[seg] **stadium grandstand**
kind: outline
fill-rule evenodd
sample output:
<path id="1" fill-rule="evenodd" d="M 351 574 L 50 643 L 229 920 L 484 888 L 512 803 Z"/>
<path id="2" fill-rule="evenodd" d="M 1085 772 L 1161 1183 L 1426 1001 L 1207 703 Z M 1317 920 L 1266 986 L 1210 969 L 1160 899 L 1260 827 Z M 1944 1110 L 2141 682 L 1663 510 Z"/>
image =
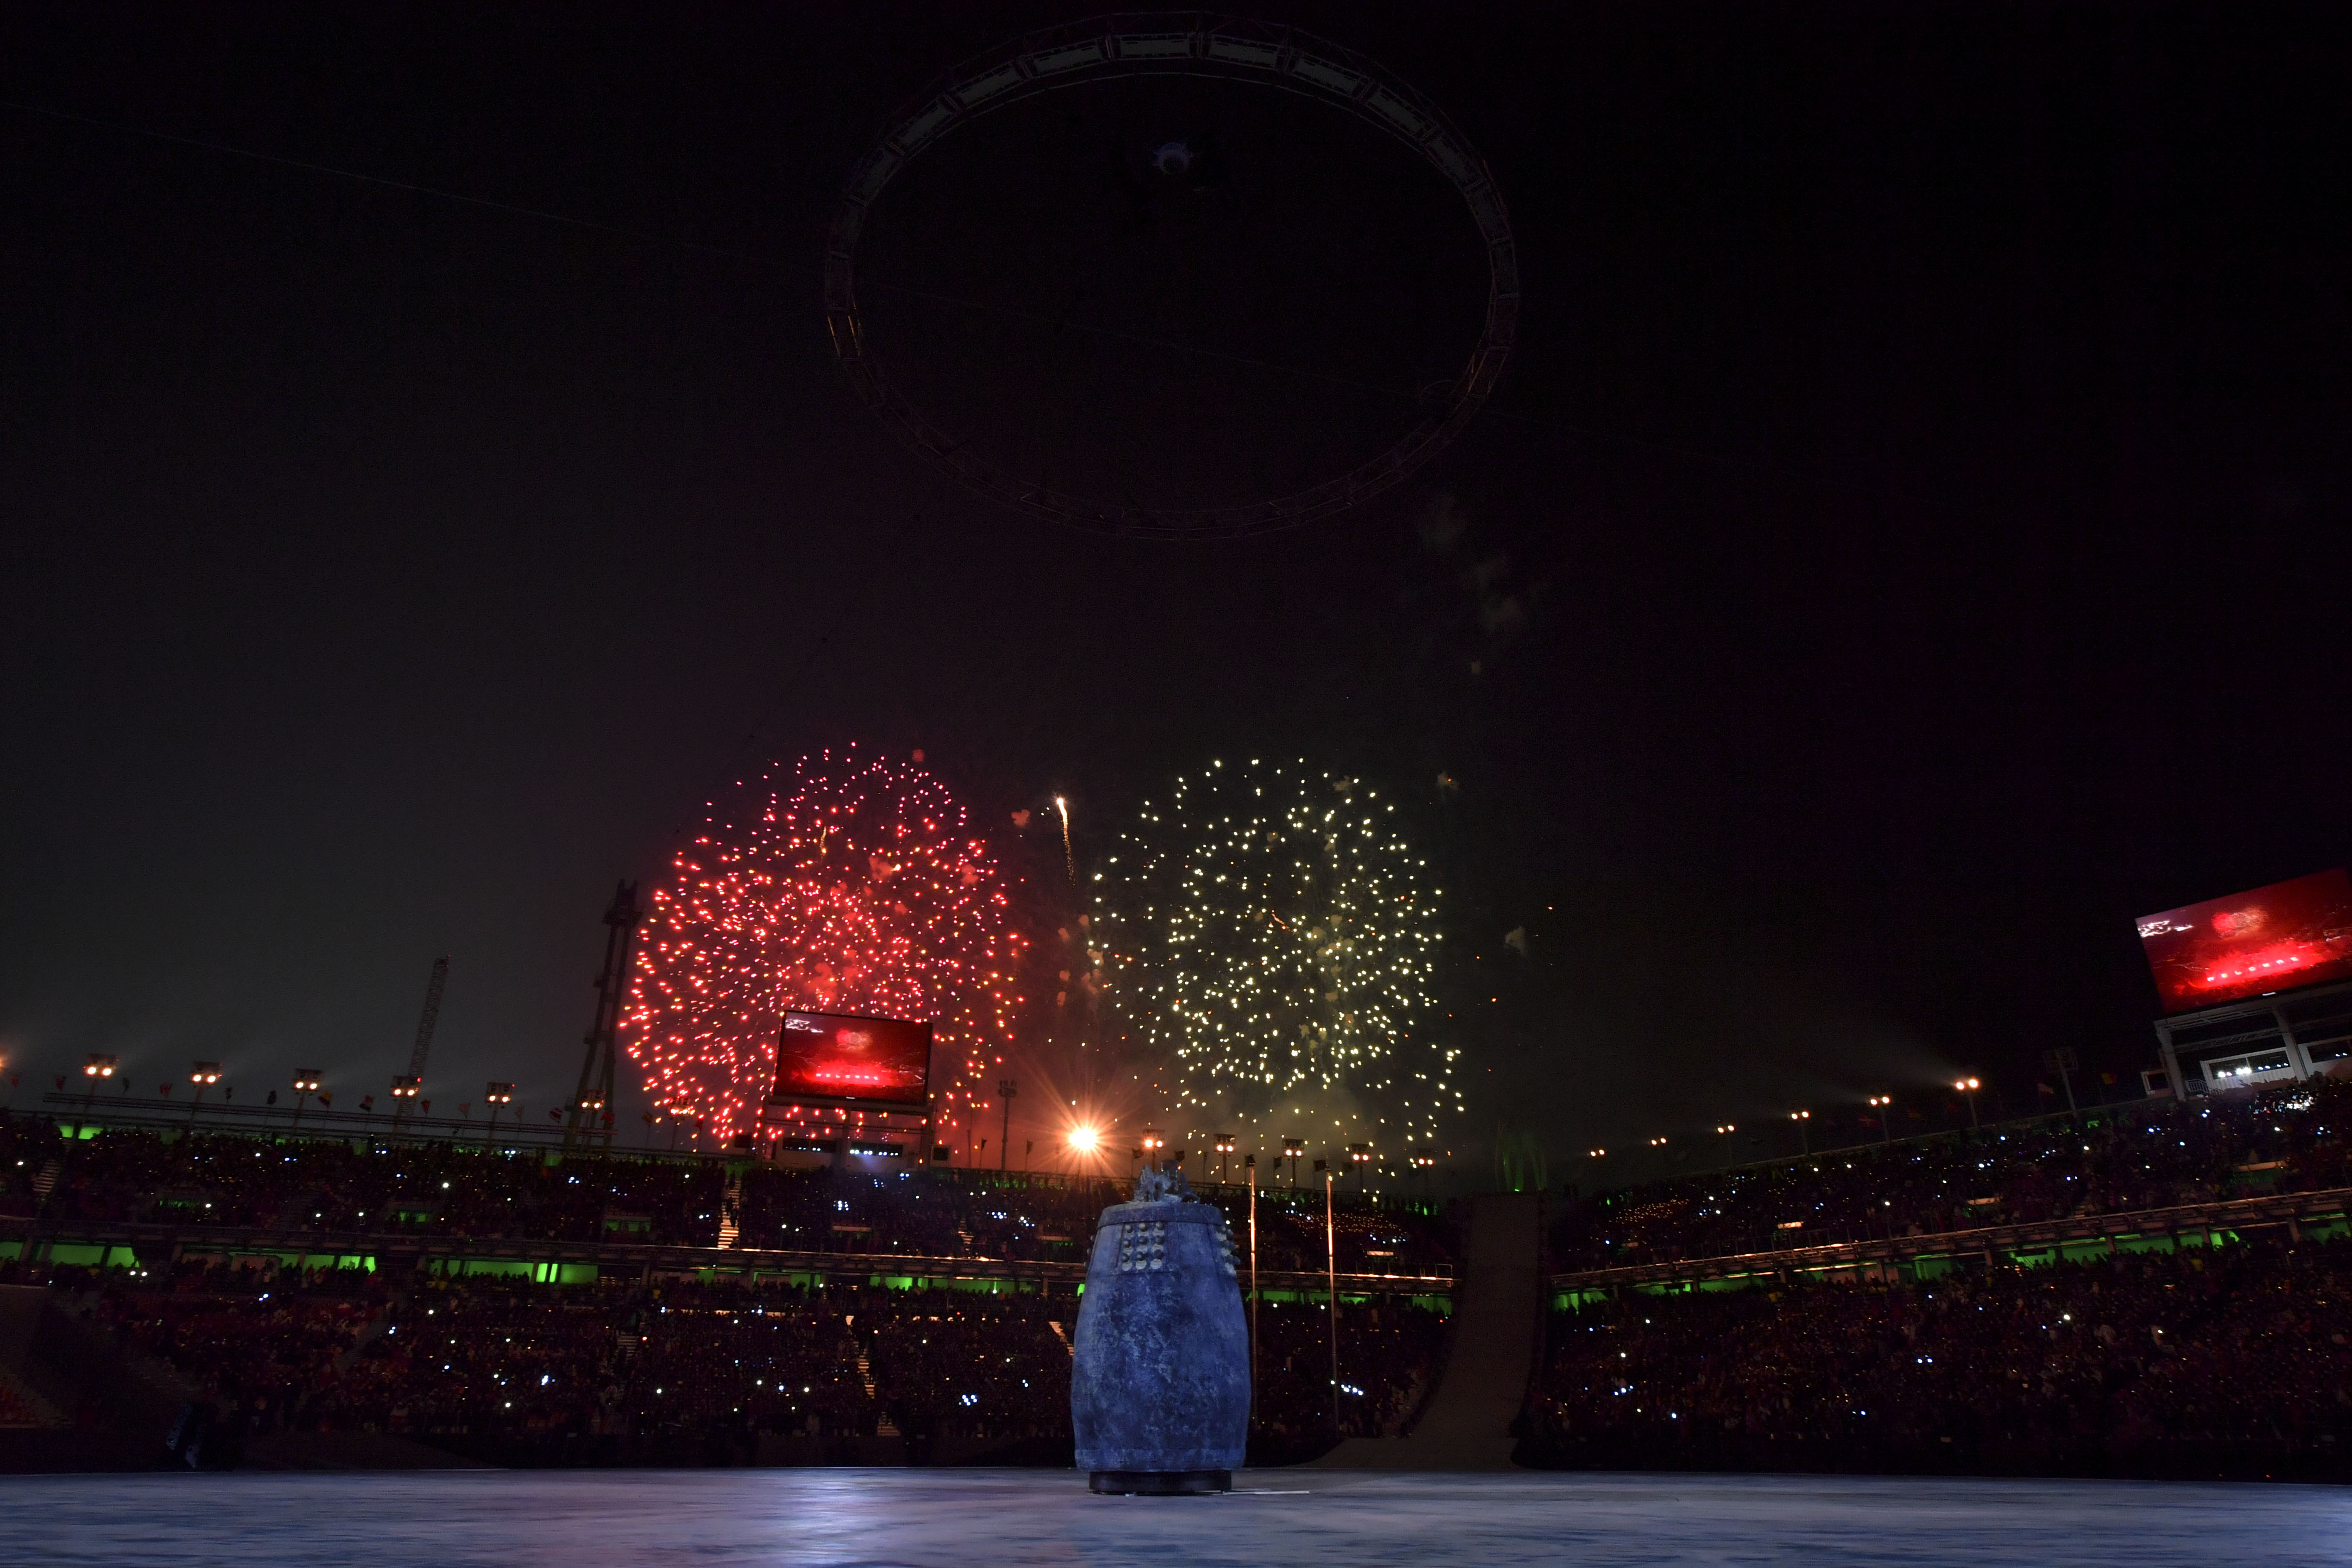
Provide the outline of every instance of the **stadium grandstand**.
<path id="1" fill-rule="evenodd" d="M 296 1136 L 240 1127 L 88 1126 L 80 1119 L 9 1115 L 0 1125 L 0 1282 L 43 1300 L 0 1352 L 0 1426 L 158 1423 L 169 1405 L 174 1449 L 210 1465 L 296 1459 L 331 1436 L 401 1440 L 417 1463 L 436 1454 L 503 1464 L 1068 1463 L 1070 1340 L 1097 1214 L 1124 1194 L 1120 1181 L 958 1169 L 789 1168 L 746 1157 L 593 1152 L 395 1136 Z M 1430 1202 L 1342 1193 L 1328 1243 L 1322 1194 L 1276 1188 L 1258 1200 L 1259 1454 L 1269 1463 L 1310 1456 L 1331 1443 L 1329 1284 L 1339 1283 L 1342 1436 L 1395 1433 L 1432 1385 L 1454 1279 L 1443 1217 Z M 1247 1233 L 1247 1189 L 1212 1185 L 1201 1190 Z"/>
<path id="2" fill-rule="evenodd" d="M 2352 1423 L 2347 1335 L 2352 1084 L 2316 1079 L 2251 1091 L 2133 1102 L 1544 1199 L 1542 1226 L 1469 1223 L 1491 1203 L 1342 1194 L 1328 1253 L 1320 1192 L 1261 1191 L 1255 1462 L 1387 1463 L 1444 1397 L 1450 1370 L 1506 1371 L 1496 1441 L 1522 1466 L 2347 1478 Z M 12 1114 L 0 1131 L 0 1422 L 47 1454 L 139 1426 L 141 1462 L 299 1464 L 334 1451 L 516 1465 L 1066 1464 L 1070 1338 L 1095 1218 L 1122 1182 L 961 1169 L 787 1168 L 749 1158 L 493 1146 L 483 1141 L 125 1125 Z M 1480 1312 L 1481 1280 L 1538 1281 L 1549 1309 L 1526 1361 L 1453 1353 L 1452 1327 L 1520 1321 Z M 1202 1194 L 1247 1226 L 1245 1191 L 1210 1185 Z M 1339 1388 L 1332 1397 L 1329 1284 L 1339 1282 Z"/>

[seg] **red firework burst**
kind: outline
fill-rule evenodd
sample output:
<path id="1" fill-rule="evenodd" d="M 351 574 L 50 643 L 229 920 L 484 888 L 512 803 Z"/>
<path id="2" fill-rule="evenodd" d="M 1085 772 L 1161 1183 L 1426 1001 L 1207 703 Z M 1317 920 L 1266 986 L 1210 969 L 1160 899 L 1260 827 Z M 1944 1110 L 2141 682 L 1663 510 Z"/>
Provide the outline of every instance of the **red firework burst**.
<path id="1" fill-rule="evenodd" d="M 854 748 L 772 765 L 724 805 L 714 803 L 705 830 L 676 858 L 672 886 L 655 891 L 622 1026 L 628 1053 L 643 1070 L 650 1098 L 667 1112 L 696 1114 L 721 1142 L 753 1126 L 774 1072 L 782 1014 L 793 1010 L 859 1014 L 934 1023 L 934 1109 L 942 1131 L 969 1120 L 985 1075 L 1010 1040 L 1011 974 L 1018 937 L 1007 930 L 1003 879 L 949 791 L 923 770 L 857 758 Z"/>

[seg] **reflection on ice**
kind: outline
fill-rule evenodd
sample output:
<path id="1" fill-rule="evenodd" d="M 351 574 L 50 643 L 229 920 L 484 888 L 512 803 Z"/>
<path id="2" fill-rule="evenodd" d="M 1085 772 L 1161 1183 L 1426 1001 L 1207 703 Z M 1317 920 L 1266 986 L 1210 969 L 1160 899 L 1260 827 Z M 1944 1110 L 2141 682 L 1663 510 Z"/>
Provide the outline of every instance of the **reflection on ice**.
<path id="1" fill-rule="evenodd" d="M 215 1564 L 269 1568 L 360 1563 L 452 1568 L 622 1564 L 903 1564 L 1233 1565 L 1409 1564 L 1415 1568 L 1690 1563 L 2086 1565 L 2339 1564 L 2352 1546 L 2352 1493 L 2336 1489 L 2067 1481 L 1530 1474 L 1445 1476 L 1258 1472 L 1237 1478 L 1237 1493 L 1213 1499 L 1095 1498 L 1071 1471 L 801 1470 L 12 1477 L 0 1491 L 0 1561 L 22 1568 Z"/>

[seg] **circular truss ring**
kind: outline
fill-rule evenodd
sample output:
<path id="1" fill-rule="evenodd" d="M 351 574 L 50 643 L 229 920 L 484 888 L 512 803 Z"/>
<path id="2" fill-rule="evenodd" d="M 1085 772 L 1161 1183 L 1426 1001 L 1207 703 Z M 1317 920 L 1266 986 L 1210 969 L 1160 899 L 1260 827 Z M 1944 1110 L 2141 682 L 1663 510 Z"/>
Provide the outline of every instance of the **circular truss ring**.
<path id="1" fill-rule="evenodd" d="M 1201 14 L 1106 16 L 1037 33 L 950 69 L 908 107 L 853 169 L 829 232 L 824 268 L 824 308 L 832 345 L 861 400 L 896 427 L 929 460 L 983 496 L 1030 514 L 1097 531 L 1160 538 L 1234 538 L 1274 531 L 1345 511 L 1401 482 L 1450 443 L 1481 406 L 1500 374 L 1515 339 L 1519 293 L 1514 238 L 1499 188 L 1483 158 L 1441 110 L 1412 88 L 1356 51 L 1283 26 Z M 1486 249 L 1490 280 L 1483 331 L 1464 368 L 1426 402 L 1423 418 L 1388 449 L 1335 479 L 1279 497 L 1234 505 L 1189 508 L 1105 504 L 1014 477 L 940 429 L 894 386 L 868 349 L 856 293 L 856 251 L 866 216 L 893 177 L 940 138 L 980 115 L 1061 87 L 1139 75 L 1180 75 L 1255 83 L 1303 95 L 1344 110 L 1408 144 L 1437 169 L 1464 197 Z"/>

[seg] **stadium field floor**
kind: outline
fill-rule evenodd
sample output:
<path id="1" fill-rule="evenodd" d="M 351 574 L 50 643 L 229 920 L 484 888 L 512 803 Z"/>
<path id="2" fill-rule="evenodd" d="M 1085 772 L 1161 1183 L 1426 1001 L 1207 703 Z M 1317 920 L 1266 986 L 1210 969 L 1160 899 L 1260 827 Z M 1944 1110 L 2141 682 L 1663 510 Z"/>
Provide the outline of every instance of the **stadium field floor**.
<path id="1" fill-rule="evenodd" d="M 2077 1565 L 2334 1564 L 2352 1560 L 2352 1489 L 2095 1481 L 1557 1474 L 1451 1475 L 1255 1471 L 1239 1478 L 1235 1493 L 1207 1499 L 1094 1498 L 1073 1471 L 771 1469 L 767 1470 L 18 1476 L 0 1489 L 0 1561 L 23 1568 L 93 1564 L 305 1568 L 331 1564 L 599 1568 L 605 1564 L 819 1564 L 961 1568 L 985 1564 L 1147 1565 L 1409 1564 L 1415 1568 L 1533 1564 Z"/>

